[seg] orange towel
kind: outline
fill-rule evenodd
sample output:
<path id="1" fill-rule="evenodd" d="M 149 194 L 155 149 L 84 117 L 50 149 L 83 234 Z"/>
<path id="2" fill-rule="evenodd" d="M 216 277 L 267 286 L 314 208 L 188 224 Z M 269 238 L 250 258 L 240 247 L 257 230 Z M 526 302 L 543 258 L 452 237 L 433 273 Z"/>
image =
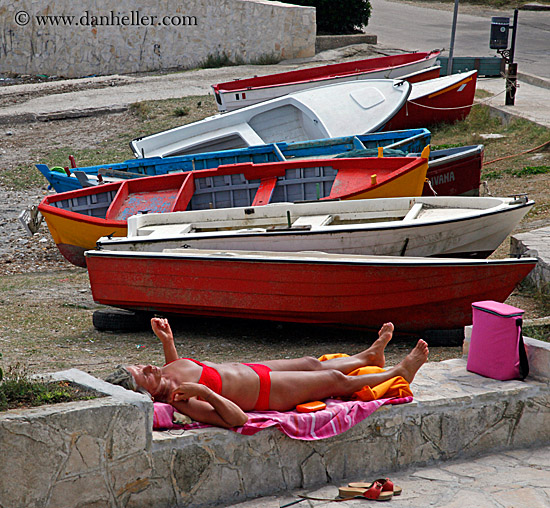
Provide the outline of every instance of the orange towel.
<path id="1" fill-rule="evenodd" d="M 397 376 L 386 381 L 372 388 L 367 386 L 363 387 L 360 391 L 354 393 L 351 399 L 354 400 L 369 401 L 383 398 L 404 397 L 413 395 L 408 382 L 401 376 Z M 373 367 L 362 367 L 351 372 L 347 375 L 359 375 L 384 372 L 383 368 L 371 366 Z M 336 358 L 350 356 L 346 354 L 325 354 L 318 359 L 324 361 Z"/>

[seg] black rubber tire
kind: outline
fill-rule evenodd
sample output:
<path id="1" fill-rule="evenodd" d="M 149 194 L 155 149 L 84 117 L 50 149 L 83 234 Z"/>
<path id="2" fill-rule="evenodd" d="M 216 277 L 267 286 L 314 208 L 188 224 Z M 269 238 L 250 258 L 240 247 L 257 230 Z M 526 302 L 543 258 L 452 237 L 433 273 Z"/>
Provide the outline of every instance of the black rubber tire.
<path id="1" fill-rule="evenodd" d="M 149 313 L 143 312 L 136 312 L 127 310 L 112 308 L 100 309 L 93 312 L 93 325 L 97 330 L 102 331 L 124 332 L 125 331 L 141 331 L 150 328 L 150 317 Z"/>
<path id="2" fill-rule="evenodd" d="M 457 328 L 459 329 L 441 330 L 428 330 L 424 332 L 423 337 L 429 346 L 437 347 L 438 346 L 448 347 L 455 346 L 462 346 L 465 337 L 464 332 L 464 328 Z"/>

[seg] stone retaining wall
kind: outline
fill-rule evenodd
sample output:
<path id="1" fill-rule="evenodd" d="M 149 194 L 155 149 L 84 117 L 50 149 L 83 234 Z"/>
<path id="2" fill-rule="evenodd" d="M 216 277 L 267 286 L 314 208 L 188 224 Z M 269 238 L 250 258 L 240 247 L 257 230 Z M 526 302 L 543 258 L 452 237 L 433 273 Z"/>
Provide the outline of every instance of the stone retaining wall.
<path id="1" fill-rule="evenodd" d="M 535 288 L 547 297 L 550 293 L 550 227 L 546 227 L 511 236 L 510 252 L 510 256 L 515 257 L 525 256 L 538 258 L 538 261 L 535 267 L 521 283 L 527 286 Z"/>
<path id="2" fill-rule="evenodd" d="M 75 369 L 54 374 L 56 379 L 68 379 L 109 395 L 100 399 L 0 413 L 0 506 L 14 508 L 143 507 L 195 507 L 233 503 L 282 491 L 340 482 L 344 478 L 361 478 L 438 461 L 477 456 L 495 451 L 546 444 L 550 441 L 549 344 L 529 340 L 530 359 L 541 348 L 540 365 L 532 365 L 540 380 L 499 382 L 466 372 L 465 359 L 425 364 L 414 381 L 415 402 L 403 405 L 382 407 L 368 418 L 345 433 L 330 439 L 311 441 L 292 440 L 273 427 L 251 436 L 244 436 L 224 429 L 212 428 L 189 431 L 152 432 L 152 403 L 147 397 L 104 382 Z"/>
<path id="3" fill-rule="evenodd" d="M 306 57 L 315 55 L 316 20 L 314 8 L 263 0 L 191 0 L 183 3 L 176 0 L 163 0 L 153 3 L 142 0 L 97 1 L 87 0 L 76 3 L 69 0 L 0 0 L 0 73 L 39 74 L 73 77 L 196 67 L 210 55 L 225 54 L 234 60 L 249 62 L 268 55 L 284 59 Z"/>

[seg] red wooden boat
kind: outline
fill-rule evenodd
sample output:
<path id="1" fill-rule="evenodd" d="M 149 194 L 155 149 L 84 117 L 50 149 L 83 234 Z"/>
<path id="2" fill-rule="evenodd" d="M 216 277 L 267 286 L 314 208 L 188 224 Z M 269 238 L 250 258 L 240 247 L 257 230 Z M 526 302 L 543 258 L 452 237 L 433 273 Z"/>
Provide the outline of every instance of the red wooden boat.
<path id="1" fill-rule="evenodd" d="M 305 159 L 254 164 L 250 162 L 224 165 L 215 168 L 119 181 L 46 196 L 38 206 L 61 253 L 73 264 L 85 267 L 84 251 L 95 248 L 96 241 L 103 236 L 126 236 L 128 216 L 140 213 L 184 211 L 241 206 L 259 206 L 274 202 L 313 200 L 419 196 L 422 192 L 428 166 L 429 147 L 425 147 L 422 157 L 405 157 Z"/>
<path id="2" fill-rule="evenodd" d="M 453 123 L 467 117 L 473 105 L 477 79 L 477 70 L 458 74 L 454 74 L 412 84 L 412 90 L 404 106 L 386 125 L 383 130 L 396 130 L 427 126 L 440 123 Z"/>
<path id="3" fill-rule="evenodd" d="M 429 52 L 419 52 L 371 58 L 335 64 L 324 65 L 297 70 L 238 80 L 212 85 L 219 111 L 230 111 L 285 95 L 289 93 L 320 86 L 361 79 L 394 79 L 403 77 L 429 67 L 433 67 L 440 52 L 436 50 Z"/>
<path id="4" fill-rule="evenodd" d="M 175 249 L 161 252 L 87 251 L 86 257 L 93 298 L 98 303 L 132 310 L 197 315 L 299 322 L 356 327 L 379 328 L 380 323 L 392 321 L 400 331 L 417 331 L 433 329 L 454 329 L 471 324 L 471 302 L 482 300 L 505 301 L 518 283 L 535 267 L 536 259 L 477 260 L 430 258 L 412 258 L 331 254 L 315 252 L 292 253 Z"/>
<path id="5" fill-rule="evenodd" d="M 430 156 L 426 182 L 423 191 L 423 196 L 431 196 L 435 194 L 441 196 L 478 196 L 484 155 L 484 145 L 471 145 L 431 151 Z"/>

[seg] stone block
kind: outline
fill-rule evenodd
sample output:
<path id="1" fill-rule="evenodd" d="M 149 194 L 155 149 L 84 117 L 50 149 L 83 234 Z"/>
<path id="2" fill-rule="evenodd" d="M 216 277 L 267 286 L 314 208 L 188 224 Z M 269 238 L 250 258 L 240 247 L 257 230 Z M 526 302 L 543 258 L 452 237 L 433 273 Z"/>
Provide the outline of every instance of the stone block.
<path id="1" fill-rule="evenodd" d="M 534 257 L 538 259 L 536 266 L 524 280 L 522 284 L 533 287 L 547 295 L 550 294 L 550 227 L 545 227 L 528 232 L 518 234 L 511 236 L 510 251 L 510 257 L 516 257 L 523 256 Z"/>
<path id="2" fill-rule="evenodd" d="M 53 485 L 48 503 L 49 506 L 54 506 L 57 508 L 87 508 L 91 506 L 98 508 L 109 508 L 113 503 L 109 487 L 103 475 L 99 472 L 92 474 L 83 476 L 79 476 L 57 482 Z M 41 506 L 46 506 L 45 501 Z"/>
<path id="3" fill-rule="evenodd" d="M 377 44 L 377 35 L 359 34 L 351 34 L 347 35 L 332 35 L 316 36 L 315 51 L 317 53 L 328 50 L 356 44 Z"/>

